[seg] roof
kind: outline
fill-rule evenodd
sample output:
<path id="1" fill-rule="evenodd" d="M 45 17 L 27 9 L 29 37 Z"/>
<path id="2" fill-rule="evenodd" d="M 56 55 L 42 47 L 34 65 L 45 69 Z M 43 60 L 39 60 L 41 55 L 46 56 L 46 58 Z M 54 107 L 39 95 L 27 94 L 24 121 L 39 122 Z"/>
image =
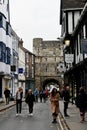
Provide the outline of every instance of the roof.
<path id="1" fill-rule="evenodd" d="M 85 4 L 87 1 L 87 0 L 61 0 L 60 5 L 60 25 L 62 22 L 62 11 L 73 10 L 82 10 L 84 8 Z"/>
<path id="2" fill-rule="evenodd" d="M 68 9 L 79 8 L 83 8 L 86 2 L 86 0 L 62 0 L 62 9 Z"/>

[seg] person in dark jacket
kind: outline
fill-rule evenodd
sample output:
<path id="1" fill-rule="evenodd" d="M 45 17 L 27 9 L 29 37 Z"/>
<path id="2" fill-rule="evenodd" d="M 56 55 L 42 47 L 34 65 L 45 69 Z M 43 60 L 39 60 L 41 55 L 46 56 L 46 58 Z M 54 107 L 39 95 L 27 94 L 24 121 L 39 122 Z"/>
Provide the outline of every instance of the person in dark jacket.
<path id="1" fill-rule="evenodd" d="M 29 89 L 27 94 L 26 97 L 25 101 L 28 105 L 29 109 L 29 115 L 31 115 L 32 117 L 33 113 L 33 108 L 35 100 L 35 98 L 34 94 L 33 94 L 31 89 Z"/>
<path id="2" fill-rule="evenodd" d="M 6 100 L 6 105 L 9 104 L 10 96 L 10 90 L 7 88 L 5 88 L 4 93 Z"/>
<path id="3" fill-rule="evenodd" d="M 22 101 L 23 93 L 23 89 L 20 87 L 19 87 L 16 93 L 16 116 L 20 115 L 22 110 Z"/>
<path id="4" fill-rule="evenodd" d="M 67 85 L 66 85 L 62 93 L 62 95 L 64 102 L 64 115 L 65 117 L 69 117 L 69 115 L 67 113 L 68 106 L 70 98 L 70 87 Z"/>
<path id="5" fill-rule="evenodd" d="M 76 99 L 76 104 L 79 109 L 80 113 L 81 121 L 82 123 L 85 119 L 86 105 L 87 97 L 83 87 L 80 87 L 79 93 Z"/>

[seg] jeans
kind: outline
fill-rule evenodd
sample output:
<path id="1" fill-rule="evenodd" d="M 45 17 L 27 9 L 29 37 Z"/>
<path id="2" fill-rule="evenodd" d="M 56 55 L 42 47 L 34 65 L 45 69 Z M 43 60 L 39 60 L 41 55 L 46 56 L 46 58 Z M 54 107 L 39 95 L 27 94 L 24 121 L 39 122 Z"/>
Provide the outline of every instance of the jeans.
<path id="1" fill-rule="evenodd" d="M 66 116 L 67 115 L 68 103 L 69 102 L 64 102 L 64 115 Z"/>
<path id="2" fill-rule="evenodd" d="M 29 109 L 29 113 L 33 113 L 33 103 L 29 104 L 28 105 Z"/>
<path id="3" fill-rule="evenodd" d="M 22 101 L 20 100 L 16 100 L 16 111 L 17 113 L 21 113 L 22 107 Z"/>
<path id="4" fill-rule="evenodd" d="M 9 104 L 9 97 L 6 97 L 6 105 Z"/>

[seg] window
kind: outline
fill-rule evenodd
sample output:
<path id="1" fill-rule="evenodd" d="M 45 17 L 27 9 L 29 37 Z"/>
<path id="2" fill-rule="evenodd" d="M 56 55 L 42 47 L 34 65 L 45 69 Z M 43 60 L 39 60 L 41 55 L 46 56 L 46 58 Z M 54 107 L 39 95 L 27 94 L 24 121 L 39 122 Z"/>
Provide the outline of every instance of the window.
<path id="1" fill-rule="evenodd" d="M 0 42 L 0 61 L 6 63 L 6 45 L 2 42 Z"/>
<path id="2" fill-rule="evenodd" d="M 11 27 L 7 21 L 6 23 L 6 33 L 7 35 L 11 35 Z"/>
<path id="3" fill-rule="evenodd" d="M 6 29 L 6 19 L 1 13 L 0 16 L 0 27 L 4 27 L 2 28 Z"/>
<path id="4" fill-rule="evenodd" d="M 2 27 L 2 15 L 0 13 L 0 27 Z"/>
<path id="5" fill-rule="evenodd" d="M 6 63 L 9 64 L 10 64 L 11 58 L 11 51 L 9 47 L 6 47 Z"/>

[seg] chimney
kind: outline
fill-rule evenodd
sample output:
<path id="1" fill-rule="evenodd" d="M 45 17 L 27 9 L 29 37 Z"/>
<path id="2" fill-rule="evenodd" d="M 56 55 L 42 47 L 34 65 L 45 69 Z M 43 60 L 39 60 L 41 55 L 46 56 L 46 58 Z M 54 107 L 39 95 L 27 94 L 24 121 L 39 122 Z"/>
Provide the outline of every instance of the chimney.
<path id="1" fill-rule="evenodd" d="M 23 47 L 23 42 L 22 37 L 19 41 L 19 46 L 22 47 Z"/>

